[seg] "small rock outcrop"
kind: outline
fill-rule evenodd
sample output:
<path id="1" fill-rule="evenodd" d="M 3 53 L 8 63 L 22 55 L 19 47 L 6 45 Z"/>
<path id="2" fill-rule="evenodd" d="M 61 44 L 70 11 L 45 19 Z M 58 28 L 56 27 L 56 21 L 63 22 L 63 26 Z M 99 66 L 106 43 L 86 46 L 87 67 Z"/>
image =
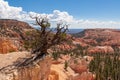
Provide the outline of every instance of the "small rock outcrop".
<path id="1" fill-rule="evenodd" d="M 70 64 L 71 70 L 72 68 L 75 72 L 80 74 L 84 72 L 87 72 L 88 68 L 88 65 L 86 60 L 84 59 L 78 60 L 80 59 L 73 59 L 75 60 L 71 60 Z"/>
<path id="2" fill-rule="evenodd" d="M 56 71 L 52 70 L 51 69 L 50 74 L 48 77 L 48 80 L 59 80 L 59 75 Z"/>
<path id="3" fill-rule="evenodd" d="M 94 47 L 88 48 L 88 53 L 92 54 L 95 53 L 114 53 L 114 49 L 110 46 L 98 46 Z"/>
<path id="4" fill-rule="evenodd" d="M 88 72 L 84 72 L 80 75 L 78 75 L 73 78 L 73 80 L 95 80 L 92 73 Z"/>
<path id="5" fill-rule="evenodd" d="M 6 39 L 0 38 L 0 54 L 5 54 L 9 52 L 14 52 L 18 51 L 18 47 L 11 43 L 13 42 L 8 39 Z"/>

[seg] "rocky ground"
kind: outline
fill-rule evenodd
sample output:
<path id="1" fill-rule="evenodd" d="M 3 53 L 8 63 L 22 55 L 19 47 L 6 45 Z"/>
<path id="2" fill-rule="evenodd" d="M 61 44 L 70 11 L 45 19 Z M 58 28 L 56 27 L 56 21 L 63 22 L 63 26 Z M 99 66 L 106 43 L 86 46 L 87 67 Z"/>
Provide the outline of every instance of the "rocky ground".
<path id="1" fill-rule="evenodd" d="M 0 61 L 1 59 L 0 68 L 0 80 L 44 80 L 42 79 L 47 80 L 48 77 L 50 73 L 51 60 L 49 57 L 45 57 L 47 58 L 41 60 L 33 65 L 29 66 L 21 67 L 23 66 L 19 67 L 16 67 L 16 64 L 21 64 L 25 58 L 30 57 L 30 53 L 28 52 L 15 52 L 11 53 L 5 54 L 0 54 Z"/>
<path id="2" fill-rule="evenodd" d="M 0 65 L 0 69 L 2 69 L 4 67 L 11 65 L 16 61 L 21 58 L 23 58 L 28 57 L 30 53 L 23 51 L 25 52 L 14 52 L 6 54 L 0 54 L 0 61 L 1 61 Z"/>
<path id="3" fill-rule="evenodd" d="M 44 80 L 42 79 L 47 80 L 94 80 L 93 75 L 93 74 L 89 72 L 87 66 L 87 61 L 86 63 L 85 59 L 80 59 L 76 60 L 79 62 L 75 63 L 74 64 L 74 60 L 71 60 L 72 58 L 65 56 L 64 58 L 64 56 L 56 61 L 57 60 L 53 60 L 49 57 L 48 56 L 43 59 L 39 62 L 34 65 L 26 67 L 23 67 L 15 68 L 15 62 L 19 60 L 20 62 L 18 63 L 21 63 L 23 58 L 29 57 L 30 55 L 30 53 L 28 52 L 15 52 L 11 53 L 5 54 L 0 54 L 0 61 L 1 59 L 0 68 L 0 80 Z M 64 69 L 65 65 L 64 63 L 67 59 L 69 62 L 69 64 L 66 70 Z"/>

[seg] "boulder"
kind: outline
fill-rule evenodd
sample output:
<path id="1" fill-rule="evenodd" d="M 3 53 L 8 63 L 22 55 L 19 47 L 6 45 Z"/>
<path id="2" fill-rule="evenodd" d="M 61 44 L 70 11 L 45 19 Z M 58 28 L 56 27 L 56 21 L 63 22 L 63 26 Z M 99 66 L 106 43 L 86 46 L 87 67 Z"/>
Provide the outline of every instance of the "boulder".
<path id="1" fill-rule="evenodd" d="M 76 60 L 72 60 L 69 64 L 72 70 L 75 71 L 75 72 L 80 74 L 87 71 L 88 70 L 87 65 L 88 65 L 86 60 L 84 59 L 80 60 L 80 59 Z"/>
<path id="2" fill-rule="evenodd" d="M 95 80 L 92 73 L 88 72 L 84 72 L 80 75 L 76 75 L 78 76 L 73 77 L 73 80 Z"/>
<path id="3" fill-rule="evenodd" d="M 48 80 L 59 80 L 59 75 L 56 71 L 52 70 L 51 69 L 50 74 L 48 78 Z"/>

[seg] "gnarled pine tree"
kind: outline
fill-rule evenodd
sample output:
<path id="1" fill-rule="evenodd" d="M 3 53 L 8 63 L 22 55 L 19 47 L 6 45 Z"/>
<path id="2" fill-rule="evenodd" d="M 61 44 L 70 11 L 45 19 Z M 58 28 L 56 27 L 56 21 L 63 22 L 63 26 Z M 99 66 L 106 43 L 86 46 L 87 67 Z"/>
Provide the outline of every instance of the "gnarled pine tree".
<path id="1" fill-rule="evenodd" d="M 35 54 L 36 54 L 35 60 L 36 59 L 41 58 L 42 57 L 48 53 L 47 50 L 52 46 L 59 44 L 65 40 L 66 36 L 66 32 L 68 29 L 68 25 L 64 24 L 66 25 L 64 25 L 60 23 L 57 24 L 57 27 L 56 27 L 54 32 L 51 31 L 54 31 L 50 28 L 50 24 L 47 18 L 47 17 L 42 18 L 40 17 L 31 17 L 36 20 L 35 26 L 36 25 L 40 26 L 40 28 L 41 29 L 37 30 L 37 35 L 38 33 L 37 37 L 33 37 L 35 38 L 34 41 L 35 39 L 32 49 L 32 53 Z"/>
<path id="2" fill-rule="evenodd" d="M 27 42 L 30 44 L 27 46 L 31 46 L 32 50 L 31 51 L 32 54 L 36 54 L 35 55 L 31 57 L 24 60 L 21 64 L 17 64 L 16 66 L 25 66 L 32 63 L 33 62 L 40 59 L 41 58 L 47 54 L 48 54 L 47 50 L 51 47 L 53 46 L 61 43 L 65 40 L 66 40 L 66 32 L 68 29 L 68 25 L 64 24 L 64 25 L 60 23 L 57 24 L 57 28 L 56 26 L 54 33 L 53 31 L 50 27 L 50 24 L 47 18 L 48 17 L 41 18 L 43 17 L 32 17 L 33 20 L 34 18 L 36 22 L 35 25 L 37 25 L 41 28 L 39 29 L 37 29 L 33 34 L 33 30 L 32 33 L 32 35 L 30 35 L 30 36 L 27 40 Z M 32 36 L 32 38 L 30 37 Z"/>

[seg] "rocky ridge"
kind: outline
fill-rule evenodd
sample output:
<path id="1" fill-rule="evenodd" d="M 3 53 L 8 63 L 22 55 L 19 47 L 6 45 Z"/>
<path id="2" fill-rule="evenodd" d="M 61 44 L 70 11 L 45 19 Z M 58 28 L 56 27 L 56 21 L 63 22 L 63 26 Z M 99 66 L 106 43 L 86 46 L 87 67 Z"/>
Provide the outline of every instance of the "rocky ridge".
<path id="1" fill-rule="evenodd" d="M 17 51 L 25 49 L 24 48 L 24 40 L 26 39 L 27 35 L 26 36 L 27 31 L 33 30 L 33 28 L 28 24 L 24 22 L 15 20 L 7 19 L 0 19 L 0 40 L 1 46 L 0 44 L 1 50 L 0 48 L 0 53 L 5 53 Z"/>
<path id="2" fill-rule="evenodd" d="M 84 47 L 89 47 L 88 50 L 91 50 L 87 52 L 94 53 L 98 52 L 105 53 L 110 53 L 108 52 L 114 53 L 114 49 L 112 48 L 116 47 L 119 48 L 120 44 L 120 36 L 119 38 L 120 34 L 120 30 L 110 29 L 87 29 L 83 31 L 72 35 L 75 37 L 74 40 L 74 44 L 79 44 Z"/>

